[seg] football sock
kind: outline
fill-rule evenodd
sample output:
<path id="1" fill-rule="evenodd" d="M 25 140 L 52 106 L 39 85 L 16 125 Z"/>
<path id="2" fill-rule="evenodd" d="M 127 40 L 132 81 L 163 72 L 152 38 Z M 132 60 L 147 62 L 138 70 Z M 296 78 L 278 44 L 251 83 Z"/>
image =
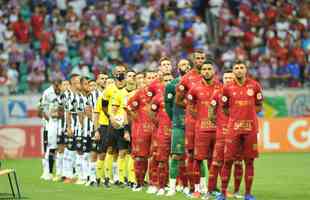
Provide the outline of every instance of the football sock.
<path id="1" fill-rule="evenodd" d="M 221 174 L 222 179 L 221 190 L 224 196 L 228 195 L 227 194 L 227 189 L 231 173 L 231 170 L 233 162 L 231 161 L 225 161 L 224 164 Z"/>
<path id="2" fill-rule="evenodd" d="M 253 181 L 254 173 L 254 160 L 252 159 L 248 160 L 246 160 L 245 163 L 245 192 L 246 196 L 247 194 L 251 194 L 251 190 Z"/>
<path id="3" fill-rule="evenodd" d="M 113 168 L 113 154 L 109 154 L 109 152 L 106 156 L 105 161 L 105 174 L 106 178 L 110 178 L 108 179 L 113 180 L 113 170 L 112 172 Z"/>
<path id="4" fill-rule="evenodd" d="M 97 177 L 98 178 L 102 180 L 104 179 L 104 175 L 105 167 L 104 169 L 105 161 L 103 160 L 98 159 L 96 162 L 95 167 L 96 167 L 95 170 L 95 174 Z"/>
<path id="5" fill-rule="evenodd" d="M 234 193 L 235 193 L 239 192 L 240 186 L 242 180 L 243 172 L 243 168 L 242 161 L 236 161 L 234 164 Z"/>
<path id="6" fill-rule="evenodd" d="M 125 183 L 125 174 L 126 160 L 125 156 L 118 156 L 117 165 L 118 163 L 118 168 L 119 180 L 121 183 Z"/>
<path id="7" fill-rule="evenodd" d="M 170 166 L 169 170 L 170 178 L 172 179 L 176 179 L 179 173 L 179 169 L 178 164 L 179 166 L 179 161 L 175 159 L 171 159 L 170 162 Z"/>
<path id="8" fill-rule="evenodd" d="M 63 175 L 63 167 L 64 155 L 63 153 L 59 153 L 59 151 L 56 155 L 56 161 L 55 165 L 56 169 L 56 176 L 62 177 Z"/>
<path id="9" fill-rule="evenodd" d="M 48 161 L 49 167 L 49 173 L 52 174 L 53 172 L 53 170 L 55 158 L 56 149 L 49 149 Z"/>

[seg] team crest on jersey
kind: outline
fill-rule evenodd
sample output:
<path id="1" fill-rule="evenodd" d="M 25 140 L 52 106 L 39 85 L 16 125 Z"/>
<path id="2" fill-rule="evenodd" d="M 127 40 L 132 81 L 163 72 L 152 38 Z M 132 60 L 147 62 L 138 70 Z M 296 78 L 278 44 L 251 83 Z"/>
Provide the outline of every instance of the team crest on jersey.
<path id="1" fill-rule="evenodd" d="M 257 100 L 262 100 L 262 98 L 263 98 L 261 93 L 257 93 Z"/>
<path id="2" fill-rule="evenodd" d="M 156 104 L 152 104 L 151 106 L 152 110 L 156 110 L 157 109 L 157 105 Z"/>
<path id="3" fill-rule="evenodd" d="M 193 96 L 192 95 L 188 95 L 188 97 L 186 97 L 190 100 L 193 100 Z"/>
<path id="4" fill-rule="evenodd" d="M 183 85 L 180 85 L 179 88 L 182 92 L 185 88 Z"/>
<path id="5" fill-rule="evenodd" d="M 222 100 L 225 104 L 227 102 L 228 98 L 226 96 L 222 96 Z"/>
<path id="6" fill-rule="evenodd" d="M 216 106 L 217 102 L 214 100 L 212 100 L 211 103 L 212 106 Z"/>
<path id="7" fill-rule="evenodd" d="M 152 97 L 153 95 L 153 93 L 149 91 L 148 93 L 147 91 L 147 96 Z"/>
<path id="8" fill-rule="evenodd" d="M 138 105 L 138 102 L 136 101 L 135 101 L 131 104 L 135 107 L 139 106 Z"/>
<path id="9" fill-rule="evenodd" d="M 168 99 L 172 99 L 173 98 L 173 94 L 172 93 L 168 93 L 167 96 Z"/>
<path id="10" fill-rule="evenodd" d="M 247 91 L 247 95 L 249 96 L 253 96 L 254 94 L 254 93 L 253 89 L 249 88 Z"/>

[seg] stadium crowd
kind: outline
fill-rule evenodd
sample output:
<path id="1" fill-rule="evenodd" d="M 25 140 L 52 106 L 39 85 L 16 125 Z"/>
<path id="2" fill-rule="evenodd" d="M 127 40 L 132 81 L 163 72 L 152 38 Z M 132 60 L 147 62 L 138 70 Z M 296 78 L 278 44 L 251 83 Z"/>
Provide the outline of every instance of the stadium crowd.
<path id="1" fill-rule="evenodd" d="M 216 59 L 218 71 L 222 71 L 223 66 L 229 66 L 235 58 L 248 60 L 251 75 L 259 79 L 265 88 L 284 87 L 301 87 L 309 82 L 310 76 L 309 54 L 310 50 L 309 21 L 309 3 L 304 0 L 292 1 L 288 0 L 282 1 L 268 0 L 264 1 L 250 0 L 235 1 L 211 0 L 207 1 L 199 0 L 173 0 L 169 1 L 159 0 L 148 1 L 142 0 L 116 0 L 110 1 L 88 0 L 21 0 L 2 0 L 0 12 L 0 94 L 19 93 L 36 93 L 46 88 L 51 81 L 58 77 L 68 78 L 71 73 L 75 73 L 90 77 L 96 77 L 100 71 L 112 69 L 115 64 L 116 60 L 121 60 L 137 71 L 156 68 L 156 61 L 162 56 L 177 58 L 187 57 L 195 48 L 202 48 Z"/>

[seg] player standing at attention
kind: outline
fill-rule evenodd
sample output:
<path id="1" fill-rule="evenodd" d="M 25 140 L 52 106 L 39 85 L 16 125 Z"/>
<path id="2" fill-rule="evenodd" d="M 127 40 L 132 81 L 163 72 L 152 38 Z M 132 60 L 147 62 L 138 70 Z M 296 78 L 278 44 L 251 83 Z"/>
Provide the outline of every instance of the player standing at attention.
<path id="1" fill-rule="evenodd" d="M 109 121 L 105 110 L 102 108 L 104 103 L 102 100 L 102 95 L 106 87 L 106 82 L 109 76 L 105 73 L 101 72 L 98 76 L 96 80 L 97 85 L 96 89 L 91 92 L 90 100 L 93 111 L 93 116 L 94 132 L 92 136 L 92 146 L 90 166 L 90 182 L 86 185 L 95 185 L 94 177 L 97 177 L 97 182 L 99 185 L 101 180 L 103 181 L 105 177 L 105 162 L 104 139 L 104 135 L 107 131 L 108 125 L 109 125 Z"/>
<path id="2" fill-rule="evenodd" d="M 216 123 L 216 142 L 213 154 L 213 159 L 210 171 L 209 172 L 208 189 L 208 193 L 205 199 L 210 199 L 212 195 L 216 195 L 215 188 L 216 190 L 217 180 L 218 176 L 222 168 L 224 159 L 225 137 L 227 134 L 228 129 L 227 128 L 228 120 L 228 116 L 224 113 L 223 108 L 223 104 L 221 100 L 223 92 L 223 86 L 220 90 L 214 93 L 209 109 L 210 115 L 209 114 L 210 119 Z M 242 198 L 238 194 L 242 178 L 243 171 L 243 167 L 241 157 L 234 162 L 234 198 Z M 223 82 L 224 86 L 229 84 L 234 81 L 235 77 L 231 69 L 226 69 L 223 74 Z"/>
<path id="3" fill-rule="evenodd" d="M 44 131 L 44 137 L 43 135 L 44 143 L 44 150 L 45 154 L 42 160 L 43 168 L 43 175 L 40 177 L 45 180 L 51 180 L 53 179 L 52 175 L 55 156 L 57 145 L 57 141 L 58 119 L 59 119 L 58 112 L 57 99 L 60 92 L 61 80 L 54 80 L 51 86 L 43 92 L 41 104 L 42 108 L 42 115 L 46 123 L 46 127 Z"/>
<path id="4" fill-rule="evenodd" d="M 254 159 L 258 157 L 257 141 L 258 125 L 258 120 L 256 114 L 257 112 L 261 111 L 263 98 L 261 85 L 254 80 L 247 77 L 247 66 L 241 61 L 236 61 L 233 66 L 233 73 L 235 74 L 236 80 L 230 84 L 224 87 L 222 99 L 224 111 L 229 115 L 228 129 L 228 133 L 226 137 L 226 141 L 224 155 L 224 165 L 222 171 L 222 195 L 217 196 L 217 200 L 226 200 L 227 188 L 229 181 L 233 162 L 237 159 L 236 157 L 239 150 L 240 150 L 241 154 L 245 161 L 245 200 L 255 200 L 255 197 L 251 195 L 251 191 L 254 175 Z"/>
<path id="5" fill-rule="evenodd" d="M 170 59 L 166 57 L 162 57 L 159 61 L 159 70 L 157 74 L 158 77 L 147 87 L 147 94 L 149 98 L 148 101 L 151 102 L 153 97 L 157 95 L 158 93 L 162 93 L 164 91 L 163 74 L 171 74 L 172 69 L 172 65 Z M 158 189 L 156 186 L 157 185 L 156 180 L 158 180 L 157 167 L 157 163 L 153 154 L 156 153 L 156 149 L 158 144 L 156 140 L 156 129 L 153 133 L 152 137 L 151 150 L 151 156 L 149 164 L 149 187 L 147 191 L 147 193 L 148 193 L 152 194 L 157 193 Z"/>
<path id="6" fill-rule="evenodd" d="M 66 179 L 63 183 L 70 183 L 74 182 L 73 169 L 75 166 L 75 171 L 77 176 L 79 177 L 81 172 L 80 167 L 81 152 L 80 150 L 82 142 L 81 133 L 82 135 L 83 104 L 83 100 L 80 94 L 81 88 L 81 79 L 79 75 L 73 74 L 70 81 L 71 83 L 71 90 L 68 101 L 67 100 L 68 105 L 66 114 L 67 124 L 67 148 L 68 150 L 65 157 L 66 161 L 65 170 L 65 174 Z M 78 156 L 75 154 L 78 153 Z"/>
<path id="7" fill-rule="evenodd" d="M 151 111 L 150 113 L 152 117 L 150 117 L 154 120 L 157 127 L 156 133 L 154 133 L 157 144 L 155 151 L 153 155 L 155 162 L 156 160 L 157 178 L 156 182 L 158 190 L 157 196 L 165 195 L 165 187 L 168 179 L 169 171 L 169 160 L 171 141 L 171 135 L 172 123 L 165 109 L 164 100 L 164 89 L 152 98 L 151 107 Z M 162 78 L 161 82 L 164 86 L 173 79 L 172 75 L 170 73 L 166 74 L 163 74 L 161 78 Z"/>
<path id="8" fill-rule="evenodd" d="M 178 69 L 180 76 L 176 78 L 167 84 L 165 90 L 165 109 L 169 117 L 172 121 L 171 149 L 171 159 L 169 169 L 170 180 L 169 181 L 169 190 L 166 196 L 171 196 L 175 195 L 176 191 L 176 178 L 180 175 L 179 170 L 179 166 L 185 165 L 185 159 L 184 161 L 185 151 L 185 137 L 184 126 L 185 128 L 184 119 L 185 112 L 184 107 L 179 106 L 175 102 L 175 95 L 176 87 L 180 80 L 182 76 L 184 76 L 190 69 L 190 65 L 189 61 L 185 59 L 181 59 L 178 63 Z M 187 180 L 183 180 L 183 185 L 187 185 Z"/>
<path id="9" fill-rule="evenodd" d="M 187 96 L 188 101 L 196 110 L 191 112 L 196 119 L 195 129 L 194 146 L 194 166 L 195 170 L 199 170 L 201 175 L 200 186 L 200 192 L 205 193 L 206 193 L 205 167 L 203 163 L 207 158 L 208 162 L 208 166 L 210 170 L 212 161 L 212 155 L 215 143 L 216 129 L 215 124 L 209 120 L 209 115 L 208 108 L 212 99 L 212 96 L 215 91 L 220 89 L 221 85 L 215 78 L 215 67 L 212 61 L 205 61 L 200 69 L 200 73 L 203 78 L 196 86 L 191 88 Z M 196 188 L 195 187 L 196 192 L 199 192 L 198 184 Z"/>
<path id="10" fill-rule="evenodd" d="M 148 159 L 150 155 L 151 136 L 153 135 L 154 126 L 148 114 L 149 108 L 149 98 L 147 95 L 147 88 L 150 83 L 154 81 L 155 77 L 153 72 L 150 71 L 145 73 L 145 81 L 139 83 L 137 79 L 137 84 L 139 88 L 137 92 L 130 98 L 127 104 L 127 111 L 130 117 L 132 133 L 131 138 L 132 150 L 132 154 L 135 160 L 134 163 L 135 176 L 137 181 L 137 185 L 133 189 L 133 191 L 141 191 L 144 184 L 145 175 L 146 175 L 148 164 Z"/>
<path id="11" fill-rule="evenodd" d="M 186 97 L 189 90 L 202 80 L 202 78 L 199 73 L 199 70 L 206 59 L 205 53 L 201 50 L 196 50 L 193 54 L 193 68 L 181 78 L 180 82 L 176 89 L 176 103 L 180 106 L 182 106 L 186 108 L 185 115 L 185 136 L 186 162 L 186 169 L 188 176 L 191 188 L 191 192 L 194 192 L 194 184 L 199 185 L 199 171 L 197 172 L 194 171 L 193 163 L 194 159 L 194 144 L 195 124 L 196 120 L 191 113 L 193 109 L 190 104 L 186 104 Z M 195 193 L 196 197 L 198 197 L 201 195 L 199 193 Z"/>
<path id="12" fill-rule="evenodd" d="M 65 80 L 63 80 L 61 86 L 61 92 L 59 96 L 58 95 L 59 113 L 58 127 L 57 142 L 57 149 L 55 166 L 56 168 L 56 175 L 53 179 L 53 181 L 61 181 L 63 176 L 64 153 L 65 149 L 66 141 L 65 142 L 66 130 L 66 129 L 65 108 L 67 97 L 69 96 L 67 96 L 70 85 L 69 81 Z"/>

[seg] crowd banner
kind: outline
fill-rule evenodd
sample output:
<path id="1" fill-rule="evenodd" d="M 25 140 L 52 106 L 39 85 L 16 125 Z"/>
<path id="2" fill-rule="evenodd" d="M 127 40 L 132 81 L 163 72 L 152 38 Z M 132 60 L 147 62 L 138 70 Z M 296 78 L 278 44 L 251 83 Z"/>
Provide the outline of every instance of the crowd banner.
<path id="1" fill-rule="evenodd" d="M 310 116 L 310 90 L 308 89 L 282 89 L 280 90 L 265 90 L 264 92 L 264 96 L 265 98 L 263 108 L 264 106 L 264 117 L 277 117 L 300 116 Z"/>
<path id="2" fill-rule="evenodd" d="M 4 112 L 0 114 L 4 116 L 5 125 L 41 125 L 41 120 L 38 116 L 38 105 L 40 97 L 40 95 L 19 95 L 17 96 L 11 96 L 3 97 L 2 102 L 3 100 L 3 108 Z"/>
<path id="3" fill-rule="evenodd" d="M 15 158 L 36 157 L 40 157 L 42 153 L 42 139 L 41 132 L 42 126 L 0 126 L 0 159 Z"/>
<path id="4" fill-rule="evenodd" d="M 310 152 L 310 117 L 299 117 L 297 118 L 266 118 L 259 121 L 260 125 L 260 129 L 258 137 L 259 137 L 259 148 L 260 152 Z"/>

